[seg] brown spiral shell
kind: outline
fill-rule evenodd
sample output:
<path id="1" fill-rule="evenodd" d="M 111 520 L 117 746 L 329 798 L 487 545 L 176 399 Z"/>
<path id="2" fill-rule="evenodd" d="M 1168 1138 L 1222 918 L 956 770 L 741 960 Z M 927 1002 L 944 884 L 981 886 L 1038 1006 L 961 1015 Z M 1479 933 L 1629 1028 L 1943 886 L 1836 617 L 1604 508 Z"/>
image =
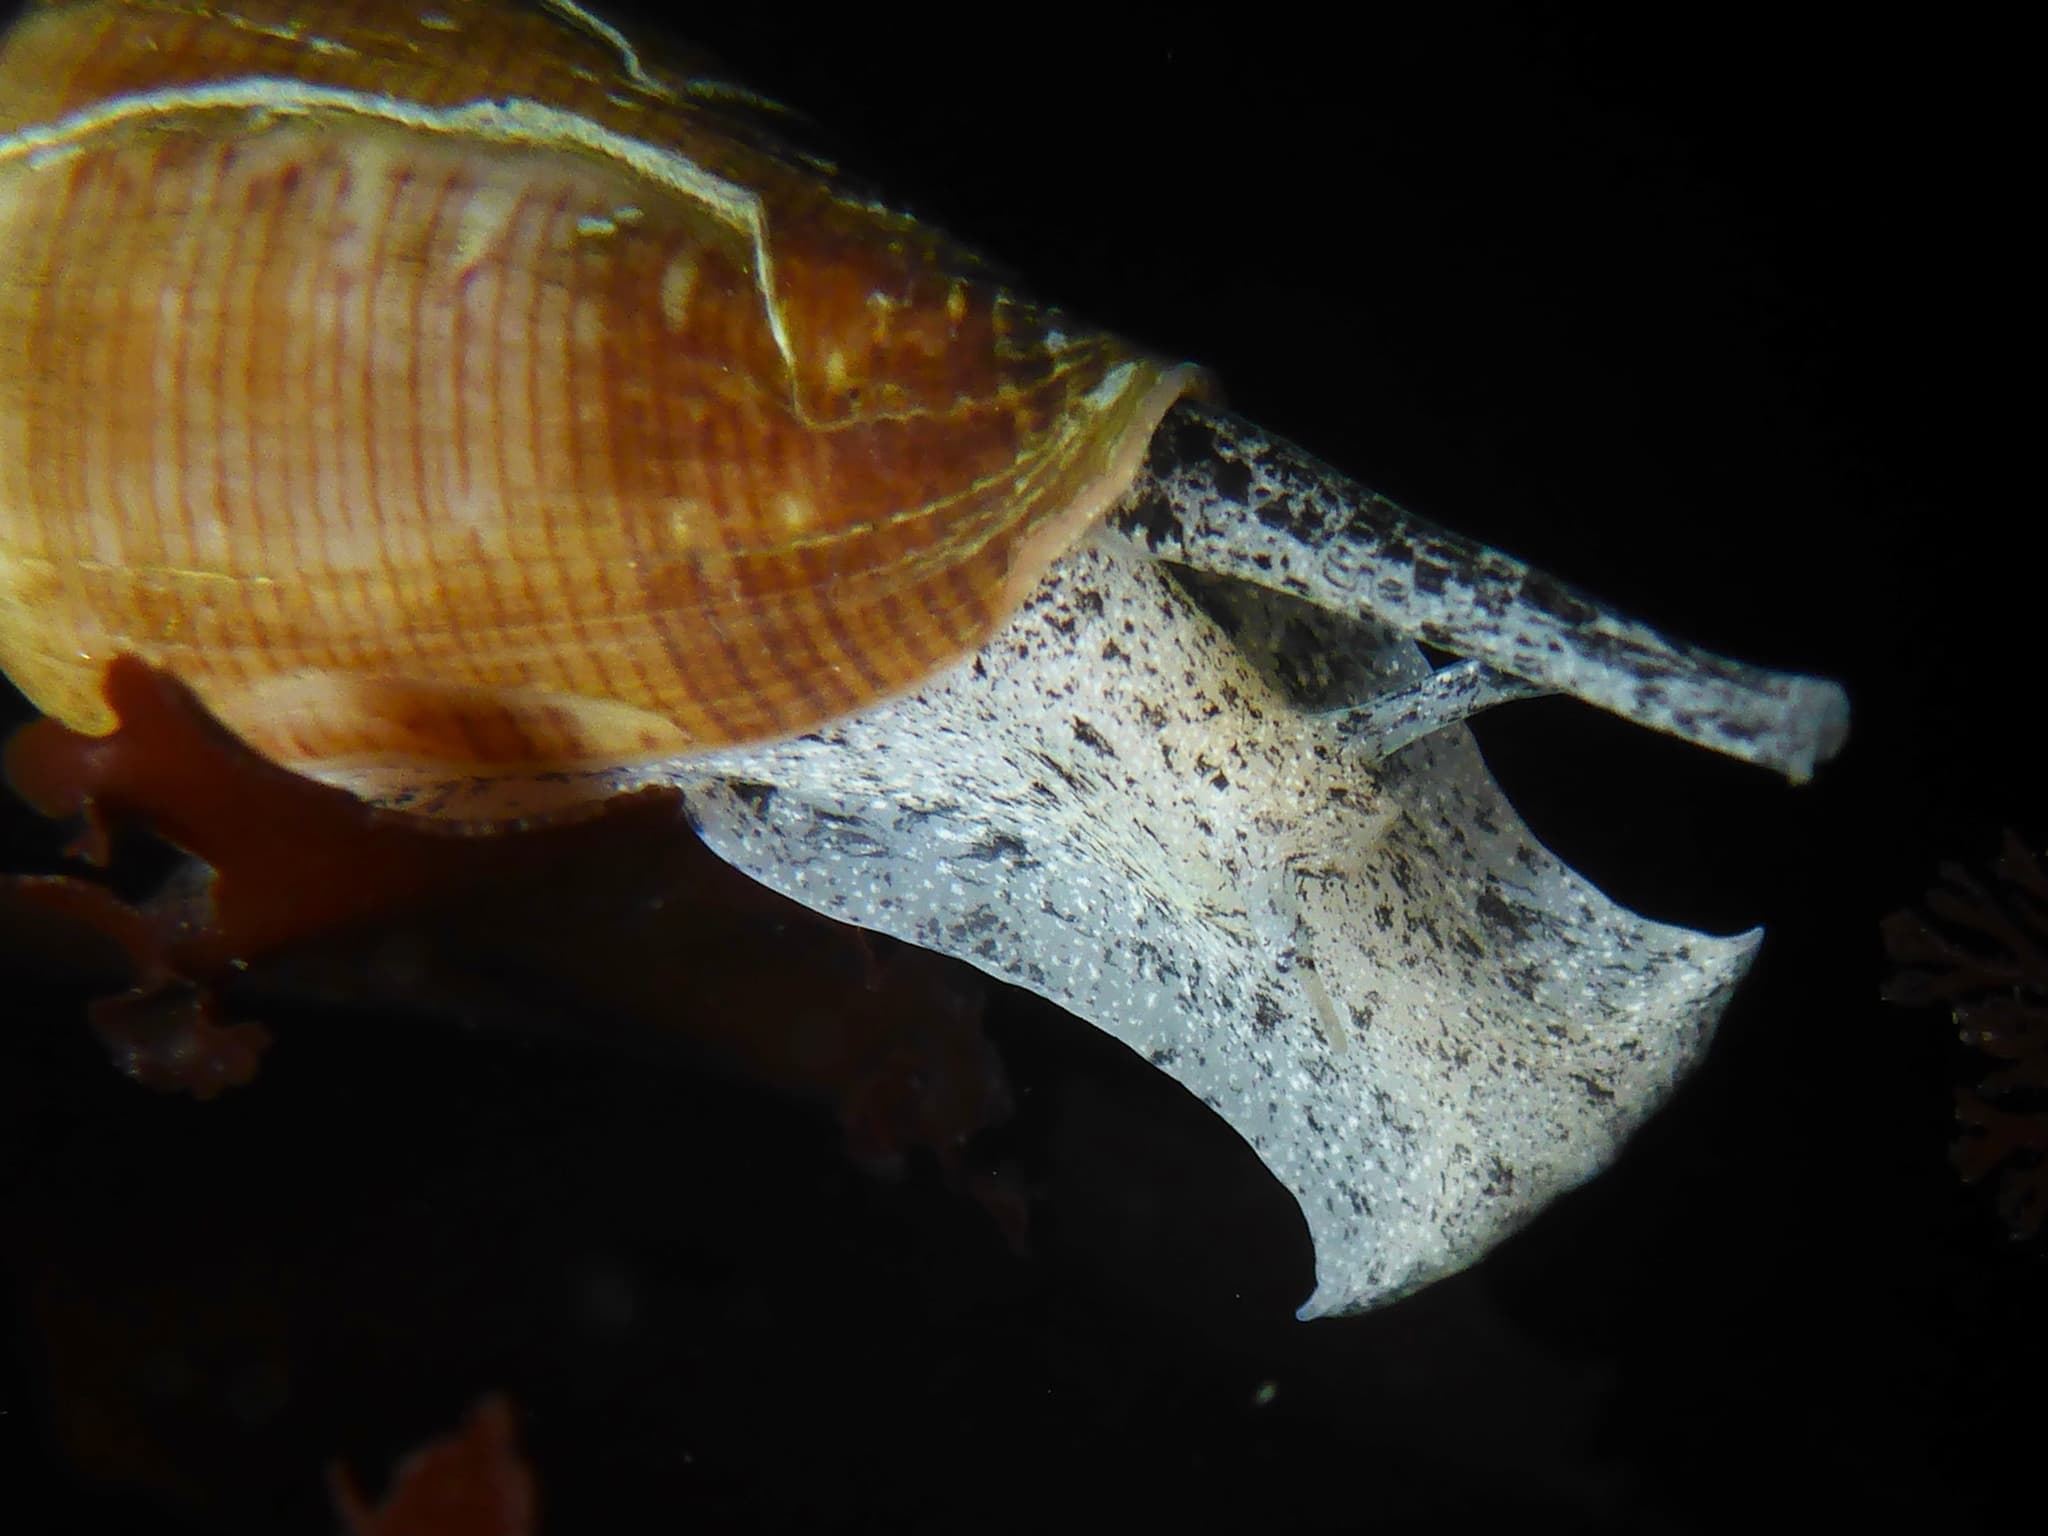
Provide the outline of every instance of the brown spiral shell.
<path id="1" fill-rule="evenodd" d="M 98 689 L 104 662 L 125 650 L 173 672 L 258 750 L 289 764 L 421 764 L 489 772 L 647 758 L 799 731 L 904 689 L 978 648 L 1046 566 L 1127 484 L 1163 411 L 1198 378 L 1018 296 L 948 238 L 877 203 L 777 139 L 777 111 L 686 56 L 660 65 L 575 5 L 403 0 L 60 0 L 33 8 L 0 48 L 0 664 L 41 709 L 84 731 L 112 727 Z"/>

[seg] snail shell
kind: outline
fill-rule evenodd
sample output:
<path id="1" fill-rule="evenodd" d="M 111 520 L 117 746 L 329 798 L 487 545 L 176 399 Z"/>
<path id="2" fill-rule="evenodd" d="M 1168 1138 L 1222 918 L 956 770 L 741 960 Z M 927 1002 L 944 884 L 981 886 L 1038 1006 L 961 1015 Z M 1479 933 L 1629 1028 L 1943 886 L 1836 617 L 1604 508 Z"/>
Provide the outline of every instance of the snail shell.
<path id="1" fill-rule="evenodd" d="M 982 261 L 781 143 L 778 111 L 684 57 L 659 67 L 576 6 L 452 2 L 430 12 L 393 0 L 247 0 L 205 9 L 158 0 L 59 0 L 33 9 L 0 47 L 0 605 L 0 664 L 43 711 L 87 732 L 113 727 L 98 691 L 104 662 L 125 650 L 173 672 L 246 741 L 287 765 L 428 765 L 483 773 L 653 758 L 797 732 L 914 685 L 982 644 L 1045 568 L 1130 483 L 1161 414 L 1200 379 L 1011 293 Z"/>

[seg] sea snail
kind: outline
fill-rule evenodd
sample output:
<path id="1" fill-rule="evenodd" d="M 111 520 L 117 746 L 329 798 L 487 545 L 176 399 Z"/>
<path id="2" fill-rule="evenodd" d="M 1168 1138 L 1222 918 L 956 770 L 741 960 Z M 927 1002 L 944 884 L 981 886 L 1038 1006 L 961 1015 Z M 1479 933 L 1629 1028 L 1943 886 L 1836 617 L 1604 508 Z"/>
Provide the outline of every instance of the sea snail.
<path id="1" fill-rule="evenodd" d="M 1685 651 L 1339 484 L 1292 450 L 1223 415 L 1188 408 L 1173 443 L 1213 436 L 1215 452 L 1146 466 L 1157 427 L 1200 378 L 1016 296 L 947 239 L 853 191 L 773 137 L 775 112 L 685 60 L 665 72 L 576 6 L 247 0 L 221 7 L 138 0 L 39 5 L 6 41 L 0 94 L 0 663 L 40 708 L 82 728 L 106 727 L 97 669 L 122 649 L 172 669 L 250 743 L 289 764 L 423 763 L 491 771 L 654 758 L 798 732 L 901 691 L 978 649 L 1065 547 L 1106 513 L 1168 557 L 1377 614 L 1508 675 L 1568 691 L 1799 776 L 1840 734 L 1837 694 Z"/>
<path id="2" fill-rule="evenodd" d="M 687 53 L 656 57 L 569 1 L 45 0 L 0 44 L 0 666 L 43 711 L 87 732 L 111 726 L 97 688 L 106 659 L 130 651 L 177 674 L 232 729 L 277 761 L 432 811 L 496 804 L 462 786 L 682 782 L 714 848 L 805 901 L 954 951 L 1071 1004 L 1204 1092 L 1297 1192 L 1319 1244 L 1317 1312 L 1385 1298 L 1471 1258 L 1550 1194 L 1591 1173 L 1696 1052 L 1756 941 L 1707 939 L 1626 915 L 1533 844 L 1454 723 L 1495 699 L 1556 690 L 1800 779 L 1841 745 L 1848 715 L 1839 687 L 1701 654 L 1345 482 L 1296 448 L 1204 402 L 1206 378 L 1015 294 L 978 258 L 788 145 L 784 114 Z M 988 642 L 1086 587 L 1075 630 L 1122 611 L 1122 676 L 1166 680 L 1166 696 L 1095 681 L 1079 657 Z M 1285 606 L 1329 643 L 1328 698 L 1284 698 L 1256 674 L 1258 639 Z M 1240 579 L 1234 642 L 1157 569 L 1156 560 Z M 1202 717 L 1239 733 L 1213 754 L 1190 742 L 1178 690 L 1223 698 Z M 1174 1008 L 1208 1013 L 1209 1045 L 1161 1042 Z M 1294 1140 L 1288 1095 L 1322 1104 L 1314 1143 Z M 1432 676 L 1405 634 L 1465 658 Z M 1200 786 L 1144 787 L 1159 758 Z"/>

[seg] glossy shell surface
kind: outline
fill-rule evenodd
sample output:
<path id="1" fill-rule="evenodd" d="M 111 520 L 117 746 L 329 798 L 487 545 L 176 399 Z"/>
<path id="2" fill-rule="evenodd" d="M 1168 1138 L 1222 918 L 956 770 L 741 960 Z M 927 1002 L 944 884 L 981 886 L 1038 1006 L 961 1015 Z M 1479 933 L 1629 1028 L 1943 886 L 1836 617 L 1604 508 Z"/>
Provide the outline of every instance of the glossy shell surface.
<path id="1" fill-rule="evenodd" d="M 975 257 L 784 145 L 781 112 L 684 55 L 659 63 L 574 6 L 239 0 L 228 6 L 87 0 L 31 9 L 0 50 L 0 663 L 40 708 L 83 730 L 111 727 L 97 689 L 105 660 L 127 650 L 172 671 L 251 744 L 286 764 L 426 764 L 493 771 L 664 756 L 797 732 L 913 686 L 980 646 L 1057 555 L 1128 482 L 1162 413 L 1196 378 L 1015 295 Z"/>

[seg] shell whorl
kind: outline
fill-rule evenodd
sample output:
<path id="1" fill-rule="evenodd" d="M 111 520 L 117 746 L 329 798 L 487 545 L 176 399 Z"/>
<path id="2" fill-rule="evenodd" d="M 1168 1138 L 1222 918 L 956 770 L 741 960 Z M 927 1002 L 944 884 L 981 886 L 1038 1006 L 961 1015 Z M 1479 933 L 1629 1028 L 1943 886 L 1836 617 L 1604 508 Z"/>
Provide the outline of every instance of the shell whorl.
<path id="1" fill-rule="evenodd" d="M 84 0 L 31 11 L 0 53 L 0 654 L 0 662 L 41 708 L 84 730 L 107 729 L 98 672 L 126 650 L 177 673 L 232 729 L 285 763 L 410 762 L 499 770 L 665 755 L 799 731 L 910 687 L 977 648 L 1047 564 L 1127 483 L 1161 414 L 1196 378 L 1019 297 L 951 240 L 869 199 L 775 137 L 776 112 L 687 59 L 662 68 L 576 8 L 253 0 L 203 11 L 157 0 Z"/>

